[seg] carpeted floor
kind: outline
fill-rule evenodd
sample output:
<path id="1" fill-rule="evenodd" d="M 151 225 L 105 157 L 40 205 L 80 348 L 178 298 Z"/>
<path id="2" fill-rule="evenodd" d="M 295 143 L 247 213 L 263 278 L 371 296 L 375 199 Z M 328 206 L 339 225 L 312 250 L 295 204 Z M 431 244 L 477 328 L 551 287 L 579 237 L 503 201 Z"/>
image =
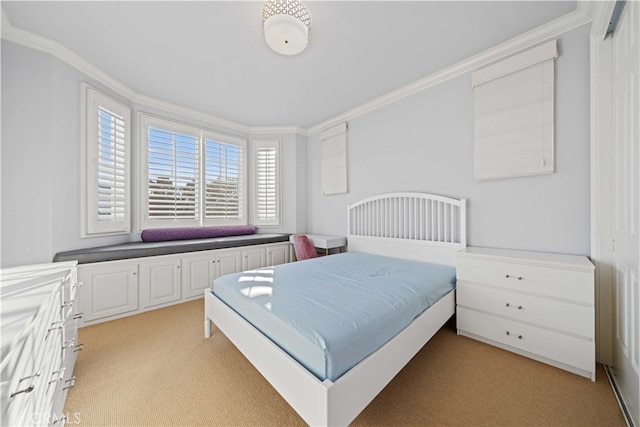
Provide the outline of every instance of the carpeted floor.
<path id="1" fill-rule="evenodd" d="M 118 426 L 140 425 L 281 426 L 305 425 L 303 421 L 216 327 L 211 338 L 203 338 L 203 299 L 186 303 L 84 328 L 79 333 L 84 349 L 79 355 L 75 370 L 76 384 L 69 392 L 65 409 L 70 423 L 83 425 Z M 603 369 L 599 366 L 595 383 L 581 377 L 464 337 L 456 336 L 454 323 L 450 322 L 437 334 L 354 421 L 353 426 L 625 426 L 624 421 Z"/>

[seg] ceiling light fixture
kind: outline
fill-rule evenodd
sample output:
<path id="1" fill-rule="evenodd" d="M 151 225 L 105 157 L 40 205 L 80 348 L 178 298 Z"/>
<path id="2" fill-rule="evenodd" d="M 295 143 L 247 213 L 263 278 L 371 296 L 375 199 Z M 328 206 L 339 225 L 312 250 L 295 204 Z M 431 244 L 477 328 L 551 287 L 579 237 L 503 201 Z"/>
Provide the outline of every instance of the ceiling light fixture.
<path id="1" fill-rule="evenodd" d="M 307 47 L 309 40 L 311 17 L 309 11 L 303 3 L 297 0 L 268 0 L 265 4 L 262 10 L 263 28 L 265 40 L 269 47 L 276 52 L 283 55 L 296 55 L 302 52 Z"/>

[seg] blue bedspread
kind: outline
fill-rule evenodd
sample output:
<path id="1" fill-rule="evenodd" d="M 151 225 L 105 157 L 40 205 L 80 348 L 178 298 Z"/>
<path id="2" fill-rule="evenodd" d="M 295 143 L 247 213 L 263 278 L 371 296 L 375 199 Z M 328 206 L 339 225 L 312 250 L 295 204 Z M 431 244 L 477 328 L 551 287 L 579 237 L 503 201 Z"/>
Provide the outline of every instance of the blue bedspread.
<path id="1" fill-rule="evenodd" d="M 455 267 L 359 253 L 344 253 L 228 275 L 214 280 L 214 293 L 321 380 L 327 379 L 334 381 L 364 358 L 391 339 L 427 308 L 455 288 Z"/>

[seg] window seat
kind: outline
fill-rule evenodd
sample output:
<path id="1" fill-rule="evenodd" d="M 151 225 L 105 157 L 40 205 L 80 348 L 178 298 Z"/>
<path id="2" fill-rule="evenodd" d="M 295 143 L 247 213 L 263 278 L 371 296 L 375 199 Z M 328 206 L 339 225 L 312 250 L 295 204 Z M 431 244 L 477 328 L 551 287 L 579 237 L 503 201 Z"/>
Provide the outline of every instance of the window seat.
<path id="1" fill-rule="evenodd" d="M 232 236 L 202 239 L 155 242 L 129 242 L 121 244 L 68 251 L 58 253 L 53 257 L 54 262 L 75 260 L 80 264 L 92 263 L 172 254 L 190 252 L 238 247 L 289 241 L 289 234 L 255 234 L 249 235 Z"/>

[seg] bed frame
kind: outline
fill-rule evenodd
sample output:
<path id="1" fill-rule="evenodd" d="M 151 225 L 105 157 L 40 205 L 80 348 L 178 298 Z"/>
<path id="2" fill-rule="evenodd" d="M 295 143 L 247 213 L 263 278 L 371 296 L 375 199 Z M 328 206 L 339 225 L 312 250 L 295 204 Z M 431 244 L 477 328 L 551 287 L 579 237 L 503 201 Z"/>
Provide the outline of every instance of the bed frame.
<path id="1" fill-rule="evenodd" d="M 211 337 L 211 321 L 217 326 L 308 424 L 327 426 L 348 425 L 378 394 L 455 312 L 455 292 L 452 291 L 424 312 L 385 345 L 364 359 L 334 382 L 329 380 L 321 381 L 213 294 L 211 288 L 205 291 L 205 337 Z M 466 201 L 422 193 L 391 193 L 365 199 L 348 206 L 348 250 L 440 263 L 455 266 L 455 253 L 466 245 Z"/>

